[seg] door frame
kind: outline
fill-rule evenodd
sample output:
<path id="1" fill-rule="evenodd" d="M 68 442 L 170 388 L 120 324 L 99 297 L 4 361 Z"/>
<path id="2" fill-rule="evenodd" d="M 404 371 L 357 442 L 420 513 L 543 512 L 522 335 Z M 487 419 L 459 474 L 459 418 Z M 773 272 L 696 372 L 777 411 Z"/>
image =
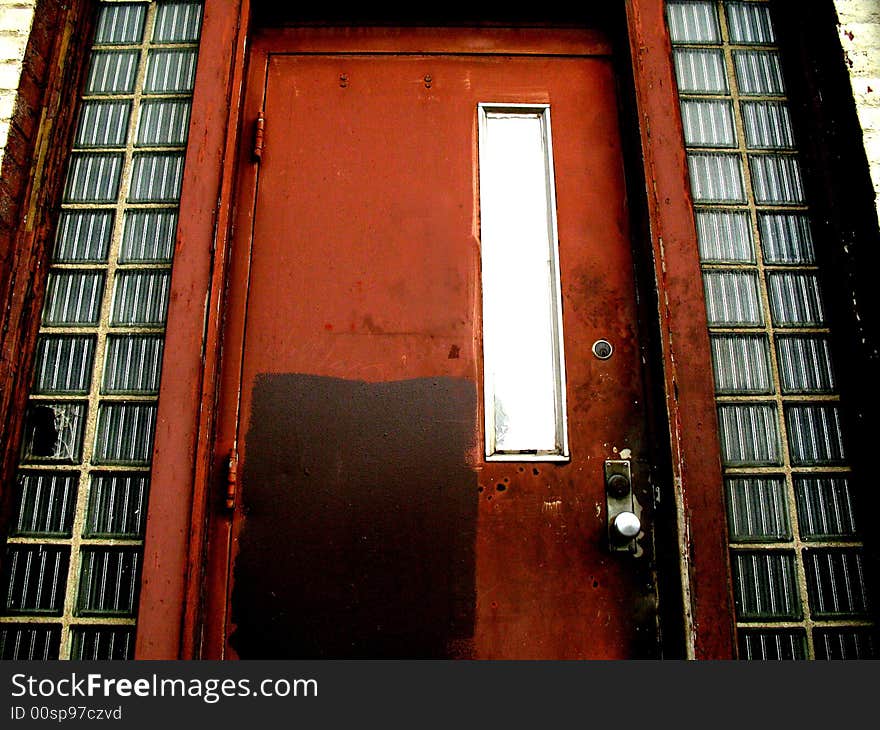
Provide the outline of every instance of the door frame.
<path id="1" fill-rule="evenodd" d="M 151 494 L 146 530 L 135 657 L 141 659 L 190 659 L 202 656 L 202 601 L 206 576 L 207 525 L 209 515 L 222 507 L 220 476 L 226 468 L 215 455 L 214 440 L 219 389 L 224 302 L 232 231 L 238 140 L 253 132 L 254 120 L 242 119 L 243 88 L 252 10 L 250 0 L 205 0 L 200 57 L 196 80 L 166 332 L 165 356 L 154 447 Z M 620 79 L 625 93 L 623 115 L 630 114 L 633 133 L 628 141 L 640 147 L 636 165 L 630 165 L 628 186 L 639 195 L 633 206 L 644 210 L 644 258 L 650 262 L 651 283 L 642 282 L 642 290 L 656 290 L 646 324 L 652 329 L 658 380 L 657 417 L 669 440 L 660 445 L 669 463 L 660 475 L 661 497 L 670 503 L 668 539 L 661 548 L 671 556 L 667 568 L 678 572 L 661 598 L 681 617 L 667 654 L 696 659 L 722 659 L 735 657 L 734 624 L 720 458 L 706 313 L 669 40 L 666 32 L 663 0 L 624 0 L 626 29 L 621 28 Z"/>

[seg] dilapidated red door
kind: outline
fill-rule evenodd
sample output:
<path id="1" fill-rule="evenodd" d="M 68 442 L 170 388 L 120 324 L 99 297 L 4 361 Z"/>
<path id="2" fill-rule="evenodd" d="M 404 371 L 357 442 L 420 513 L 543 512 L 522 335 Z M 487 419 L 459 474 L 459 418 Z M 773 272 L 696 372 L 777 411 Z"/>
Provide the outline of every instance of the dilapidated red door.
<path id="1" fill-rule="evenodd" d="M 249 57 L 224 352 L 220 430 L 217 440 L 218 494 L 226 456 L 238 454 L 230 477 L 235 506 L 226 512 L 219 495 L 210 531 L 204 652 L 209 657 L 274 658 L 625 658 L 650 655 L 656 646 L 652 540 L 636 303 L 612 62 L 606 39 L 592 30 L 312 29 L 258 32 Z M 550 110 L 564 356 L 566 449 L 552 459 L 536 454 L 486 459 L 479 109 L 486 106 Z M 609 550 L 606 460 L 615 468 L 630 466 L 641 532 L 626 550 Z M 524 321 L 521 333 L 522 357 L 540 345 Z M 505 294 L 513 303 L 520 295 L 513 284 Z"/>

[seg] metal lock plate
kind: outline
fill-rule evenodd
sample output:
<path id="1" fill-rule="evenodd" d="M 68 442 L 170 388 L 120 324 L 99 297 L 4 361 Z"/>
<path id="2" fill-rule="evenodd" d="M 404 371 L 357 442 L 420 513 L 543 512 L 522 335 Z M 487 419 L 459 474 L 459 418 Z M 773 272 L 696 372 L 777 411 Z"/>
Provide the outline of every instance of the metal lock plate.
<path id="1" fill-rule="evenodd" d="M 636 540 L 640 531 L 640 526 L 632 488 L 631 462 L 627 460 L 605 460 L 604 465 L 608 543 L 610 551 L 632 553 L 636 552 Z"/>

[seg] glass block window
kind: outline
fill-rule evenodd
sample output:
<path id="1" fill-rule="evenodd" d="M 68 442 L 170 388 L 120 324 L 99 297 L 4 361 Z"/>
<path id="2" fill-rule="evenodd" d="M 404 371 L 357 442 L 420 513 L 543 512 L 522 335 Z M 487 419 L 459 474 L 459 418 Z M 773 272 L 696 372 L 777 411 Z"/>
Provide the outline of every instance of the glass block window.
<path id="1" fill-rule="evenodd" d="M 133 654 L 144 531 L 172 261 L 202 17 L 202 2 L 190 0 L 96 2 L 97 19 L 68 163 L 42 315 L 19 467 L 13 491 L 14 504 L 0 578 L 4 600 L 0 610 L 0 659 L 131 659 Z"/>
<path id="2" fill-rule="evenodd" d="M 704 285 L 716 397 L 740 657 L 748 659 L 862 658 L 877 656 L 876 630 L 871 621 L 853 485 L 831 351 L 832 334 L 829 330 L 817 263 L 806 188 L 788 103 L 770 4 L 765 0 L 667 0 L 667 18 L 673 52 Z"/>

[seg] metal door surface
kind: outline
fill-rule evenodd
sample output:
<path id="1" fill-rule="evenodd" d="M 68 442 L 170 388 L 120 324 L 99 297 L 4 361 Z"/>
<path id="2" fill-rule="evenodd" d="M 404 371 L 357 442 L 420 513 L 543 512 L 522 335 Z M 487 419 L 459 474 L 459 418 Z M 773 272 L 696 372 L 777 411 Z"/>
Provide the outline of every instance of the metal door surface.
<path id="1" fill-rule="evenodd" d="M 656 650 L 656 605 L 640 350 L 614 74 L 607 43 L 593 31 L 286 29 L 256 35 L 249 56 L 226 322 L 217 455 L 218 481 L 228 481 L 229 510 L 219 496 L 210 528 L 204 651 L 207 656 L 251 658 L 413 658 L 570 659 L 650 657 Z M 479 104 L 537 105 L 550 109 L 564 354 L 568 455 L 555 461 L 532 457 L 490 460 L 485 457 L 480 202 Z M 609 550 L 605 460 L 630 463 L 641 530 L 632 553 Z M 614 348 L 606 360 L 592 352 L 597 339 Z M 524 354 L 537 345 L 524 325 L 520 344 Z"/>

